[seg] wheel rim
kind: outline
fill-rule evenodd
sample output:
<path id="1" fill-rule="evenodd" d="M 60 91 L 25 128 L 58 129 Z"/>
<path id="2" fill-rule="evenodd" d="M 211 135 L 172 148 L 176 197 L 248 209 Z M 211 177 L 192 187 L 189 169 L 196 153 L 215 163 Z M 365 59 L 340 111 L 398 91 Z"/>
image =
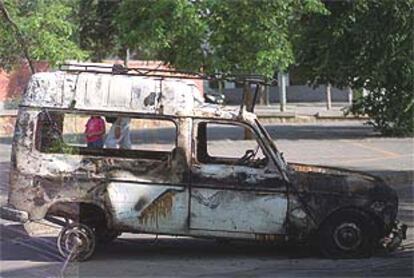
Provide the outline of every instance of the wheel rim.
<path id="1" fill-rule="evenodd" d="M 345 250 L 347 251 L 356 249 L 361 243 L 362 241 L 360 228 L 354 223 L 343 223 L 336 228 L 333 235 L 335 243 L 340 249 Z"/>
<path id="2" fill-rule="evenodd" d="M 69 260 L 86 260 L 91 256 L 94 251 L 95 247 L 95 238 L 92 230 L 88 227 L 84 225 L 80 224 L 75 224 L 64 228 L 59 235 L 57 244 L 59 252 L 64 258 L 69 258 Z"/>

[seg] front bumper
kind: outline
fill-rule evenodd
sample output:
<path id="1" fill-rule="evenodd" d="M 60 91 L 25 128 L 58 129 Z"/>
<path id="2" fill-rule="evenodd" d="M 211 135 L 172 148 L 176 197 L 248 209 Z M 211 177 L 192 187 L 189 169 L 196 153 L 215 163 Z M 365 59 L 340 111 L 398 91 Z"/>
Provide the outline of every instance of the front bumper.
<path id="1" fill-rule="evenodd" d="M 401 246 L 402 241 L 406 239 L 407 227 L 408 229 L 407 225 L 403 224 L 398 221 L 397 220 L 394 224 L 390 234 L 382 239 L 381 242 L 382 246 L 388 250 L 391 251 L 397 250 L 396 249 Z"/>
<path id="2" fill-rule="evenodd" d="M 0 207 L 0 218 L 11 221 L 16 222 L 24 223 L 28 221 L 29 219 L 29 215 L 26 211 L 18 210 L 7 205 L 5 206 Z"/>

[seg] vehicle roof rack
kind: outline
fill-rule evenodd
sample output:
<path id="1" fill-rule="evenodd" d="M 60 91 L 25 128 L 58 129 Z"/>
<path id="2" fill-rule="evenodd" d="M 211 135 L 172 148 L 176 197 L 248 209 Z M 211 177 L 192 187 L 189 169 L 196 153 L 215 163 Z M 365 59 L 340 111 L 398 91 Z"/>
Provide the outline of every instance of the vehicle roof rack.
<path id="1" fill-rule="evenodd" d="M 278 82 L 274 79 L 268 80 L 263 75 L 253 74 L 240 74 L 236 75 L 220 74 L 211 74 L 171 69 L 152 68 L 130 67 L 125 67 L 121 64 L 106 65 L 98 64 L 94 64 L 64 63 L 59 66 L 59 70 L 69 72 L 75 72 L 80 73 L 84 72 L 102 74 L 137 76 L 142 76 L 159 78 L 161 80 L 168 78 L 175 79 L 184 79 L 214 81 L 223 81 L 232 82 L 236 84 L 247 84 L 256 86 L 253 97 L 253 101 L 251 107 L 247 107 L 248 111 L 254 112 L 260 86 L 272 86 Z M 240 112 L 242 113 L 244 106 L 243 101 L 240 105 Z M 245 99 L 244 91 L 242 99 Z"/>
<path id="2" fill-rule="evenodd" d="M 171 69 L 150 68 L 132 67 L 125 67 L 121 64 L 107 65 L 87 64 L 67 63 L 59 65 L 59 70 L 69 72 L 83 72 L 105 74 L 139 76 L 144 76 L 161 78 L 184 79 L 195 79 L 211 81 L 223 81 L 232 82 L 240 84 L 247 83 L 255 85 L 273 85 L 275 80 L 268 80 L 261 75 L 253 74 L 248 75 L 246 74 L 231 75 L 223 74 L 208 74 L 204 73 Z"/>

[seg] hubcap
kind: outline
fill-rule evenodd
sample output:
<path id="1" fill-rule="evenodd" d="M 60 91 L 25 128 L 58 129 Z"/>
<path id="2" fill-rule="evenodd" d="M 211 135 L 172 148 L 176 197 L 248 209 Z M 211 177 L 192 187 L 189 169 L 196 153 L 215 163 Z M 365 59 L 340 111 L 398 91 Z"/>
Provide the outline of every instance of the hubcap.
<path id="1" fill-rule="evenodd" d="M 95 239 L 92 230 L 86 226 L 81 224 L 73 225 L 67 227 L 62 230 L 58 238 L 58 249 L 61 255 L 66 258 L 69 258 L 69 260 L 84 260 L 91 256 L 94 250 L 95 246 Z"/>
<path id="2" fill-rule="evenodd" d="M 361 238 L 361 231 L 359 227 L 355 224 L 353 223 L 343 223 L 336 228 L 333 235 L 336 245 L 343 250 L 348 250 L 346 251 L 352 250 L 356 248 L 360 245 L 362 239 Z"/>

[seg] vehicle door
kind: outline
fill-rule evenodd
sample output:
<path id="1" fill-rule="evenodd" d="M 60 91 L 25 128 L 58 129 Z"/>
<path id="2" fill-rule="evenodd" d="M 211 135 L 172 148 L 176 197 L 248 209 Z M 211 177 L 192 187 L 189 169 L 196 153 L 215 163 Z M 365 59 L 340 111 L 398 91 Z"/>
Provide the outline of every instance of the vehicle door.
<path id="1" fill-rule="evenodd" d="M 280 235 L 285 233 L 285 222 L 287 210 L 287 203 L 286 185 L 272 160 L 269 156 L 258 134 L 248 125 L 241 123 L 205 120 L 200 119 L 194 121 L 193 130 L 194 145 L 191 169 L 190 212 L 190 229 L 194 230 L 215 231 L 219 237 L 221 232 L 230 233 L 238 233 L 237 237 L 245 237 L 249 238 L 263 234 Z M 248 141 L 244 139 L 245 135 L 252 136 Z"/>
<path id="2" fill-rule="evenodd" d="M 113 174 L 107 190 L 114 217 L 114 221 L 117 225 L 131 230 L 164 233 L 182 233 L 188 229 L 188 218 L 189 190 L 188 184 L 189 178 L 189 169 L 184 149 L 185 147 L 178 144 L 177 138 L 178 122 L 164 120 L 136 119 L 131 121 L 131 138 L 133 150 L 130 151 L 132 155 L 131 159 L 119 161 L 119 165 L 113 165 L 118 169 Z"/>

